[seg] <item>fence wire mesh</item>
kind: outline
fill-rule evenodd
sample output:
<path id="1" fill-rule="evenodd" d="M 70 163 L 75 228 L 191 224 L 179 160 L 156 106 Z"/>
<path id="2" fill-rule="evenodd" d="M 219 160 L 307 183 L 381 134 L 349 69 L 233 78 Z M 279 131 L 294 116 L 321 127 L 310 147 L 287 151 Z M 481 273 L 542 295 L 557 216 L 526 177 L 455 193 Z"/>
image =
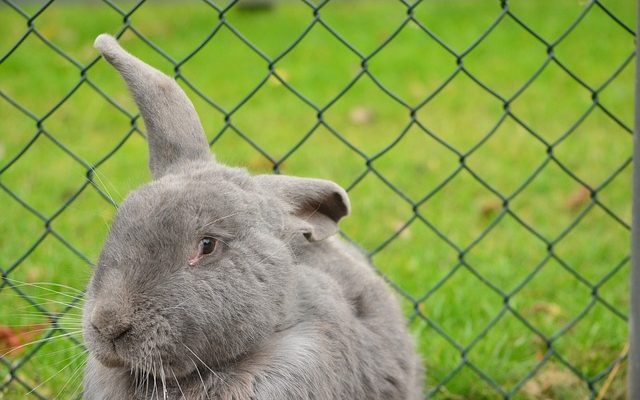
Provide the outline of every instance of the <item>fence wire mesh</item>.
<path id="1" fill-rule="evenodd" d="M 318 176 L 335 180 L 349 189 L 355 213 L 343 224 L 343 235 L 362 246 L 399 295 L 427 367 L 428 397 L 444 398 L 623 398 L 627 338 L 632 107 L 635 17 L 632 1 L 531 2 L 521 1 L 280 1 L 115 2 L 4 1 L 0 9 L 0 201 L 3 215 L 0 219 L 0 398 L 81 398 L 82 343 L 78 325 L 83 290 L 115 209 L 125 193 L 147 179 L 143 126 L 121 82 L 90 47 L 93 38 L 102 31 L 114 33 L 131 51 L 175 77 L 195 103 L 217 158 L 256 171 Z"/>

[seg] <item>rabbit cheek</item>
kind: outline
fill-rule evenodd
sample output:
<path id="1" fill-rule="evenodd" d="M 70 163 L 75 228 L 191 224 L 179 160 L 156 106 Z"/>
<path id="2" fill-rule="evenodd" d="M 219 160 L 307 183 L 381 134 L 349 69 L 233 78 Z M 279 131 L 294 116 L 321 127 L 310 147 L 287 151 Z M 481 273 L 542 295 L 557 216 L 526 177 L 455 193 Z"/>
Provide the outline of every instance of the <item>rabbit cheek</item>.
<path id="1" fill-rule="evenodd" d="M 135 335 L 137 339 L 128 344 L 126 351 L 132 365 L 136 365 L 140 368 L 151 368 L 147 363 L 148 360 L 153 360 L 158 364 L 155 368 L 163 367 L 167 376 L 177 375 L 178 377 L 184 374 L 185 367 L 180 356 L 181 352 L 184 352 L 184 348 L 180 345 L 181 341 L 175 329 L 171 326 L 171 322 L 162 317 L 152 317 L 138 323 L 139 328 Z M 159 316 L 159 309 L 155 311 Z M 151 369 L 146 371 L 152 373 Z"/>

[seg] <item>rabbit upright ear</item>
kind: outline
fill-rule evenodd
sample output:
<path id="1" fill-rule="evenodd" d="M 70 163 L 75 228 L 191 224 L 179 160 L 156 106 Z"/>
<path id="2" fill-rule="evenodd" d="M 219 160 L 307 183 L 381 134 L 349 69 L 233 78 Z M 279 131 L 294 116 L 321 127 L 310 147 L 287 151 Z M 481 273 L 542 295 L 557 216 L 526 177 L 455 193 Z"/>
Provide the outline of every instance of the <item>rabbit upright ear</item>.
<path id="1" fill-rule="evenodd" d="M 96 39 L 94 45 L 108 62 L 115 67 L 124 79 L 139 108 L 147 129 L 150 156 L 149 165 L 152 174 L 156 179 L 164 175 L 174 166 L 186 161 L 201 160 L 213 160 L 204 132 L 194 107 L 184 92 L 174 80 L 125 51 L 111 35 L 101 34 Z"/>
<path id="2" fill-rule="evenodd" d="M 259 175 L 254 177 L 261 186 L 283 201 L 291 213 L 293 229 L 301 232 L 310 242 L 322 240 L 336 233 L 338 229 L 337 222 L 343 217 L 350 213 L 350 204 L 348 196 L 344 189 L 333 182 L 319 179 L 302 178 L 278 175 Z"/>

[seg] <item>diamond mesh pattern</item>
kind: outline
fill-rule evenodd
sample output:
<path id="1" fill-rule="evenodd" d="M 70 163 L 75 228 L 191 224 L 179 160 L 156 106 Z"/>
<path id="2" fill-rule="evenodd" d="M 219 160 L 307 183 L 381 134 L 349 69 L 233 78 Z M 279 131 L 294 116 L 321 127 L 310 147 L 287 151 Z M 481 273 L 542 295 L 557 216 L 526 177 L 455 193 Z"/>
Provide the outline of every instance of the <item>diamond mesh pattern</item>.
<path id="1" fill-rule="evenodd" d="M 252 170 L 291 173 L 316 169 L 324 177 L 338 180 L 352 195 L 355 212 L 373 196 L 378 198 L 374 213 L 345 223 L 343 235 L 364 247 L 374 264 L 400 295 L 428 367 L 428 396 L 454 399 L 458 381 L 475 381 L 479 391 L 457 395 L 511 398 L 566 398 L 554 390 L 553 374 L 576 384 L 572 392 L 595 399 L 608 378 L 625 366 L 626 351 L 611 355 L 611 348 L 598 348 L 598 324 L 614 324 L 601 329 L 625 342 L 628 306 L 611 293 L 627 290 L 623 282 L 629 267 L 630 199 L 609 188 L 626 184 L 631 162 L 631 91 L 620 94 L 629 106 L 623 111 L 610 105 L 607 88 L 626 81 L 634 60 L 634 27 L 605 1 L 584 1 L 578 14 L 559 33 L 542 32 L 517 1 L 494 1 L 490 18 L 470 41 L 456 38 L 454 22 L 448 29 L 425 17 L 429 2 L 400 0 L 392 3 L 391 27 L 374 43 L 341 33 L 332 8 L 340 1 L 298 1 L 298 24 L 274 52 L 246 23 L 236 22 L 234 14 L 244 3 L 200 1 L 201 13 L 211 21 L 207 31 L 185 37 L 181 49 L 169 49 L 154 39 L 157 26 L 135 22 L 151 4 L 105 1 L 90 6 L 118 21 L 113 33 L 121 39 L 145 43 L 147 53 L 140 56 L 172 73 L 197 105 L 214 151 L 234 162 L 234 155 L 221 154 L 223 149 L 237 149 Z M 37 251 L 73 253 L 79 275 L 88 275 L 97 255 L 94 249 L 102 241 L 65 220 L 70 213 L 111 215 L 117 204 L 107 178 L 121 161 L 129 169 L 142 165 L 127 163 L 142 152 L 144 131 L 130 101 L 101 82 L 104 63 L 94 53 L 73 54 L 53 40 L 47 18 L 68 11 L 51 0 L 40 4 L 3 0 L 0 18 L 22 19 L 24 31 L 14 33 L 9 48 L 0 48 L 0 105 L 24 124 L 16 127 L 0 123 L 1 134 L 26 138 L 0 158 L 1 205 L 34 232 L 29 241 L 0 252 L 0 303 L 7 308 L 16 299 L 48 323 L 35 344 L 19 354 L 0 357 L 0 393 L 23 389 L 38 399 L 53 398 L 61 388 L 49 389 L 29 366 L 52 337 L 72 347 L 82 346 L 70 327 L 58 322 L 81 305 L 81 293 L 72 291 L 62 306 L 46 292 L 34 294 L 21 273 L 33 270 Z M 29 93 L 50 99 L 45 108 L 4 89 L 3 80 L 36 79 L 10 66 L 13 59 L 21 58 L 20 49 L 26 45 L 39 50 L 33 57 L 56 58 L 61 71 L 48 71 L 62 83 L 46 93 Z M 616 66 L 601 77 L 567 53 L 567 48 L 575 45 L 582 29 L 602 29 L 602 36 L 615 32 L 615 39 L 628 42 L 628 53 L 610 55 Z M 434 64 L 450 62 L 447 74 L 428 71 L 432 83 L 414 89 L 414 97 L 388 76 L 405 74 L 391 62 L 408 42 L 421 40 L 412 57 L 431 57 Z M 535 55 L 514 80 L 502 81 L 500 66 L 480 68 L 474 54 L 501 49 L 506 29 L 516 29 L 523 48 Z M 104 108 L 117 135 L 89 146 L 76 145 L 69 137 L 90 133 L 68 130 L 64 122 L 86 106 Z M 221 98 L 205 75 L 223 70 L 201 63 L 205 53 L 216 52 L 217 40 L 234 40 L 239 60 L 220 60 L 221 65 L 236 66 L 246 78 L 231 84 L 236 90 Z M 461 101 L 461 121 L 466 110 L 479 106 L 488 115 L 477 122 L 479 133 L 469 141 L 462 140 L 447 105 L 438 102 L 450 93 L 469 93 Z M 267 141 L 252 113 L 252 104 L 269 101 L 271 91 L 278 91 L 293 109 L 291 119 L 265 123 Z M 73 183 L 62 194 L 36 195 L 46 189 L 46 170 L 37 162 L 40 153 L 54 153 Z M 324 70 L 335 68 L 336 76 L 324 90 L 312 91 L 292 74 L 305 56 L 320 80 Z M 527 341 L 526 366 L 506 377 L 512 366 L 495 361 L 520 345 L 513 337 Z M 585 239 L 606 254 L 604 269 L 589 270 L 591 250 L 576 252 L 569 243 Z M 346 65 L 309 57 L 310 48 L 330 41 Z M 571 348 L 574 331 L 587 330 L 584 348 L 592 348 L 598 361 L 578 359 Z M 572 87 L 584 94 L 577 116 L 564 111 L 562 89 Z M 619 159 L 586 159 L 573 150 L 609 145 Z M 504 157 L 517 171 L 504 180 L 490 169 L 488 159 Z M 530 121 L 530 108 L 548 102 L 548 121 Z M 555 77 L 560 91 L 540 94 L 539 85 L 545 74 Z M 391 115 L 373 115 L 370 108 L 351 106 L 368 102 L 367 93 Z M 373 121 L 388 131 L 377 136 L 352 131 Z M 329 143 L 335 154 L 323 154 L 318 162 L 313 149 L 319 142 Z M 297 131 L 287 139 L 269 131 L 271 123 Z M 608 137 L 602 143 L 584 133 L 606 128 Z M 15 181 L 27 175 L 39 183 L 33 191 Z M 452 225 L 452 212 L 479 223 Z M 87 209 L 97 195 L 105 211 Z M 543 196 L 557 187 L 565 199 Z M 420 158 L 406 163 L 416 148 L 423 148 Z M 573 303 L 575 312 L 562 311 L 563 301 Z M 485 299 L 488 306 L 475 307 L 475 297 Z M 348 125 L 338 121 L 351 108 Z M 80 281 L 60 281 L 80 289 Z M 92 98 L 97 103 L 84 105 L 81 99 Z M 410 164 L 422 171 L 400 170 Z M 342 165 L 349 173 L 333 175 Z M 514 58 L 527 56 L 510 48 Z M 362 233 L 371 226 L 376 236 Z M 45 269 L 56 269 L 55 258 Z M 481 202 L 470 206 L 463 199 Z M 458 292 L 473 289 L 473 295 Z"/>

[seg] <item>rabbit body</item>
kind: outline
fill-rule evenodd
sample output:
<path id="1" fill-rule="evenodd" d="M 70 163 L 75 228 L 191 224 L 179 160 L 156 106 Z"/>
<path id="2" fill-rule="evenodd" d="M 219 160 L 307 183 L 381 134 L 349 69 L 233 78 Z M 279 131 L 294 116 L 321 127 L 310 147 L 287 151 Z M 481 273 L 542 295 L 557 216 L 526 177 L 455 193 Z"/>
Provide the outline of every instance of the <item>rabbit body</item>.
<path id="1" fill-rule="evenodd" d="M 188 108 L 184 113 L 173 112 L 171 118 L 193 118 L 192 106 L 174 82 L 122 50 L 112 38 L 101 35 L 95 45 L 122 74 L 137 100 L 150 133 L 151 169 L 156 179 L 129 195 L 118 211 L 87 292 L 84 313 L 85 340 L 89 352 L 84 381 L 84 396 L 89 400 L 130 399 L 214 399 L 231 400 L 328 399 L 416 400 L 422 397 L 422 369 L 396 299 L 359 250 L 333 236 L 339 219 L 349 213 L 348 196 L 336 184 L 323 180 L 267 175 L 250 176 L 245 170 L 220 165 L 199 147 L 197 132 L 169 132 L 165 127 L 189 125 L 179 121 L 151 124 L 147 122 L 171 109 Z M 158 96 L 141 93 L 149 85 Z"/>

